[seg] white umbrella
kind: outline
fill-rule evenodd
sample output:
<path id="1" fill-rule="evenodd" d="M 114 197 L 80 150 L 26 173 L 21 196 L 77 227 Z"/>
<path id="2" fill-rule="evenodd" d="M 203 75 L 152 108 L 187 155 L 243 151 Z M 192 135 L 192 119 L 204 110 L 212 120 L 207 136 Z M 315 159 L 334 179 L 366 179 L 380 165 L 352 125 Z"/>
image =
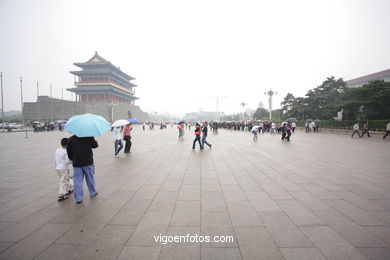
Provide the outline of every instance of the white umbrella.
<path id="1" fill-rule="evenodd" d="M 120 119 L 122 120 L 118 120 L 111 124 L 113 125 L 110 126 L 114 127 L 118 127 L 123 126 L 129 124 L 129 121 L 128 120 Z"/>

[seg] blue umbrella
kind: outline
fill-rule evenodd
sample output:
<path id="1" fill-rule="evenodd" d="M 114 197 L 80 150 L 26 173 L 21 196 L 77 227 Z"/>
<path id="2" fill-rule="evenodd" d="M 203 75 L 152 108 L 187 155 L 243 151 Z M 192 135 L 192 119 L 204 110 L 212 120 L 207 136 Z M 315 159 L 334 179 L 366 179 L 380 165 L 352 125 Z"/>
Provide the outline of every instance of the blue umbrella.
<path id="1" fill-rule="evenodd" d="M 135 119 L 129 119 L 127 120 L 131 123 L 139 123 L 139 120 Z"/>
<path id="2" fill-rule="evenodd" d="M 87 113 L 86 114 L 76 115 L 70 118 L 67 122 L 64 128 L 65 129 L 79 137 L 86 137 L 101 136 L 111 129 L 109 123 L 101 116 L 93 114 Z"/>

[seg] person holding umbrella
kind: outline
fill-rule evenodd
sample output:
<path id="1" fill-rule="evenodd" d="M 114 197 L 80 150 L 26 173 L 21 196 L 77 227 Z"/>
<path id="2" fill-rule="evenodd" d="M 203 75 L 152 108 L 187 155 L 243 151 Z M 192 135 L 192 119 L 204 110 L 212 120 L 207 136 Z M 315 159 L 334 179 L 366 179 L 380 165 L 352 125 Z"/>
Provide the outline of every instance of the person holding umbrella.
<path id="1" fill-rule="evenodd" d="M 130 123 L 126 124 L 123 130 L 123 138 L 126 142 L 125 146 L 124 153 L 130 153 L 131 145 L 132 147 L 131 136 L 131 132 L 133 128 L 131 127 L 131 123 L 129 122 Z"/>
<path id="2" fill-rule="evenodd" d="M 113 131 L 114 145 L 115 157 L 119 157 L 119 153 L 123 147 L 123 145 L 121 139 L 121 134 L 122 130 L 120 126 L 115 126 L 114 128 L 113 126 Z"/>
<path id="3" fill-rule="evenodd" d="M 106 120 L 102 116 L 86 113 L 88 114 L 77 115 L 70 118 L 67 122 L 64 128 L 75 135 L 68 139 L 67 151 L 68 157 L 72 162 L 74 171 L 74 197 L 77 204 L 83 203 L 83 181 L 85 176 L 89 192 L 91 197 L 95 197 L 98 193 L 96 190 L 96 186 L 94 177 L 95 171 L 92 149 L 98 148 L 98 144 L 94 137 L 95 136 L 101 136 L 110 130 L 110 126 Z"/>

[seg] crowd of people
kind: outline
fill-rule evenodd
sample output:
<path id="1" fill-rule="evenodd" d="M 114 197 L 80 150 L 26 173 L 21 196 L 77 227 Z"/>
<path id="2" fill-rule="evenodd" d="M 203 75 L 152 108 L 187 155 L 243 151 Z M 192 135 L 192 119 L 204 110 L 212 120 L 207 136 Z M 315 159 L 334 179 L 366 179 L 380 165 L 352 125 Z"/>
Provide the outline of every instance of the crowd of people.
<path id="1" fill-rule="evenodd" d="M 94 166 L 92 149 L 98 148 L 98 144 L 94 137 L 78 137 L 74 135 L 69 138 L 63 138 L 61 141 L 61 147 L 56 150 L 54 155 L 55 165 L 55 169 L 60 179 L 60 185 L 58 199 L 60 201 L 67 199 L 71 193 L 74 193 L 74 197 L 77 204 L 83 203 L 83 180 L 86 179 L 87 186 L 91 197 L 95 197 L 97 194 L 94 176 L 95 170 Z M 268 133 L 275 135 L 281 132 L 281 140 L 285 140 L 289 142 L 296 128 L 295 121 L 280 122 L 267 121 L 261 122 L 257 121 L 245 122 L 214 122 L 190 123 L 182 121 L 177 124 L 179 141 L 184 138 L 185 129 L 191 131 L 191 127 L 194 126 L 194 133 L 195 137 L 192 144 L 192 150 L 195 150 L 197 142 L 201 151 L 207 145 L 211 149 L 213 145 L 207 141 L 209 129 L 216 135 L 220 128 L 230 131 L 249 131 L 253 136 L 253 141 L 257 141 L 258 135 Z M 112 127 L 114 143 L 114 156 L 118 157 L 123 147 L 125 154 L 129 154 L 132 146 L 131 137 L 132 127 L 129 123 L 124 126 Z M 368 121 L 364 122 L 362 131 L 359 130 L 359 122 L 356 122 L 353 127 L 352 139 L 356 133 L 360 139 L 365 135 L 371 138 Z M 318 132 L 318 126 L 313 122 L 305 122 L 305 132 Z M 390 135 L 390 122 L 386 126 L 386 132 L 383 139 Z M 152 122 L 149 126 L 150 131 L 154 129 L 154 125 Z M 144 122 L 141 127 L 145 130 L 146 126 Z M 73 165 L 73 174 L 69 171 Z M 160 129 L 166 128 L 166 125 L 162 127 L 160 123 Z M 123 146 L 122 140 L 126 142 Z M 171 127 L 174 127 L 172 122 Z"/>

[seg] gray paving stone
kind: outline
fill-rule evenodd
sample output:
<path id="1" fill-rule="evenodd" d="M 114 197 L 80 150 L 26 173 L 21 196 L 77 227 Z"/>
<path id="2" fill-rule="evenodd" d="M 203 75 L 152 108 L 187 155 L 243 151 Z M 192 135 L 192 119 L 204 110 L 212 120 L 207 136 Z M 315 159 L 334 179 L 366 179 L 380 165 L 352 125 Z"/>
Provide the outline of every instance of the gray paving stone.
<path id="1" fill-rule="evenodd" d="M 341 199 L 337 195 L 321 187 L 316 184 L 300 184 L 300 185 L 303 189 L 319 199 L 323 199 L 322 200 L 326 199 L 330 200 L 335 199 Z"/>
<path id="2" fill-rule="evenodd" d="M 242 259 L 238 248 L 201 248 L 201 259 L 204 260 L 240 260 Z"/>
<path id="3" fill-rule="evenodd" d="M 390 248 L 359 248 L 357 249 L 369 258 L 369 259 L 374 260 L 388 260 L 390 257 Z"/>
<path id="4" fill-rule="evenodd" d="M 173 214 L 170 224 L 172 226 L 200 226 L 200 202 L 198 201 L 177 201 Z"/>
<path id="5" fill-rule="evenodd" d="M 162 186 L 160 190 L 163 191 L 180 191 L 181 186 L 182 184 L 182 180 L 180 179 L 176 179 L 172 180 L 166 180 Z"/>
<path id="6" fill-rule="evenodd" d="M 16 222 L 21 220 L 42 209 L 46 207 L 55 202 L 55 199 L 45 198 L 38 198 L 30 203 L 17 209 L 10 212 L 0 217 L 0 222 Z"/>
<path id="7" fill-rule="evenodd" d="M 356 222 L 361 225 L 386 225 L 386 223 L 381 220 L 373 215 L 349 203 L 344 200 L 326 200 L 325 202 L 345 215 L 352 219 Z"/>
<path id="8" fill-rule="evenodd" d="M 161 248 L 162 247 L 157 247 L 137 246 L 126 246 L 122 251 L 119 257 L 118 256 L 118 260 L 147 260 L 145 259 L 152 260 L 157 260 L 160 254 Z"/>
<path id="9" fill-rule="evenodd" d="M 286 260 L 326 260 L 326 259 L 317 248 L 280 248 L 280 250 Z"/>
<path id="10" fill-rule="evenodd" d="M 270 198 L 266 192 L 246 192 L 247 197 L 248 197 L 251 204 L 257 212 L 264 211 L 281 211 L 280 207 L 279 207 L 275 201 Z"/>
<path id="11" fill-rule="evenodd" d="M 300 247 L 304 248 L 310 247 L 314 247 L 310 241 L 294 223 L 290 219 L 284 212 L 280 211 L 263 211 L 258 213 L 262 220 L 267 230 L 273 239 L 275 243 L 278 247 L 288 247 L 290 248 L 295 247 L 299 248 Z"/>
<path id="12" fill-rule="evenodd" d="M 321 200 L 315 197 L 308 192 L 304 191 L 291 191 L 290 194 L 296 199 L 304 206 L 312 211 L 334 211 L 334 209 L 328 205 L 326 204 Z"/>
<path id="13" fill-rule="evenodd" d="M 283 258 L 280 252 L 269 235 L 264 227 L 234 227 L 235 230 L 241 254 L 242 259 L 278 259 L 282 260 Z"/>
<path id="14" fill-rule="evenodd" d="M 281 186 L 277 185 L 261 185 L 261 186 L 270 197 L 274 200 L 290 200 L 295 199 L 285 191 Z"/>
<path id="15" fill-rule="evenodd" d="M 188 246 L 172 245 L 168 245 L 162 247 L 159 259 L 162 260 L 183 260 L 195 260 L 195 259 L 199 260 L 200 258 L 200 247 L 196 246 Z"/>
<path id="16" fill-rule="evenodd" d="M 68 230 L 72 226 L 68 224 L 48 224 L 33 233 L 29 236 L 18 242 L 11 247 L 4 251 L 0 256 L 1 259 L 29 259 L 33 258 L 37 256 L 47 247 L 52 244 Z"/>
<path id="17" fill-rule="evenodd" d="M 160 246 L 154 241 L 154 236 L 159 236 L 160 234 L 165 235 L 168 229 L 168 226 L 172 216 L 172 212 L 160 211 L 148 211 L 141 220 L 141 221 L 134 231 L 127 244 L 127 245 L 148 246 Z"/>
<path id="18" fill-rule="evenodd" d="M 386 247 L 390 246 L 378 237 L 374 235 L 356 223 L 339 212 L 335 211 L 328 211 L 326 212 L 318 212 L 317 215 L 321 220 L 335 230 L 338 234 L 349 242 L 356 247 Z"/>
<path id="19" fill-rule="evenodd" d="M 81 245 L 67 244 L 56 244 L 56 243 L 51 245 L 47 248 L 39 255 L 38 255 L 36 259 L 39 260 L 51 260 L 55 259 L 58 260 L 62 260 L 75 259 L 78 255 L 80 252 L 85 246 Z"/>
<path id="20" fill-rule="evenodd" d="M 257 184 L 254 180 L 250 179 L 245 179 L 243 180 L 238 180 L 239 184 L 244 192 L 250 192 L 263 191 L 263 190 L 260 185 Z"/>
<path id="21" fill-rule="evenodd" d="M 121 252 L 125 245 L 135 228 L 134 226 L 114 225 L 106 225 L 104 228 L 97 236 L 88 246 L 81 250 L 81 252 L 76 259 L 116 259 Z"/>
<path id="22" fill-rule="evenodd" d="M 138 225 L 138 224 L 148 208 L 152 201 L 153 200 L 136 200 L 132 199 L 126 203 L 110 221 L 110 224 L 131 225 Z"/>
<path id="23" fill-rule="evenodd" d="M 222 193 L 218 191 L 213 191 L 209 192 L 202 192 L 201 197 L 201 208 L 203 212 L 226 212 L 227 210 L 226 203 Z"/>
<path id="24" fill-rule="evenodd" d="M 390 226 L 371 226 L 369 227 L 364 227 L 367 229 L 371 232 L 379 237 L 388 243 L 389 246 L 390 244 Z"/>
<path id="25" fill-rule="evenodd" d="M 217 179 L 202 179 L 201 182 L 201 190 L 202 192 L 217 191 L 221 191 L 221 189 L 219 183 Z"/>
<path id="26" fill-rule="evenodd" d="M 298 202 L 295 200 L 292 200 L 288 201 L 277 201 L 277 203 L 282 210 L 290 217 L 295 224 L 299 226 L 312 225 L 324 225 L 324 223 L 316 216 L 310 211 Z"/>
<path id="27" fill-rule="evenodd" d="M 369 259 L 361 253 L 354 247 L 340 236 L 332 229 L 326 226 L 315 226 L 313 227 L 301 227 L 301 229 L 310 239 L 320 251 L 324 254 L 326 258 L 331 259 Z"/>
<path id="28" fill-rule="evenodd" d="M 182 185 L 179 195 L 178 200 L 200 200 L 200 185 Z"/>
<path id="29" fill-rule="evenodd" d="M 10 247 L 15 243 L 13 242 L 0 242 L 0 253 L 1 253 Z"/>
<path id="30" fill-rule="evenodd" d="M 44 209 L 39 211 L 28 217 L 18 223 L 8 227 L 8 228 L 0 232 L 0 241 L 4 241 L 15 242 L 20 240 L 24 238 L 36 230 L 48 223 L 52 219 L 62 213 L 62 211 L 55 209 Z"/>
<path id="31" fill-rule="evenodd" d="M 134 198 L 135 200 L 139 200 L 143 199 L 145 200 L 149 200 L 153 199 L 156 194 L 160 188 L 160 185 L 153 185 L 149 184 L 151 185 L 144 185 L 134 194 Z"/>
<path id="32" fill-rule="evenodd" d="M 227 202 L 227 205 L 233 226 L 237 227 L 240 226 L 244 227 L 253 226 L 263 226 L 263 225 L 260 219 L 253 208 L 249 201 L 230 201 L 232 202 Z"/>

